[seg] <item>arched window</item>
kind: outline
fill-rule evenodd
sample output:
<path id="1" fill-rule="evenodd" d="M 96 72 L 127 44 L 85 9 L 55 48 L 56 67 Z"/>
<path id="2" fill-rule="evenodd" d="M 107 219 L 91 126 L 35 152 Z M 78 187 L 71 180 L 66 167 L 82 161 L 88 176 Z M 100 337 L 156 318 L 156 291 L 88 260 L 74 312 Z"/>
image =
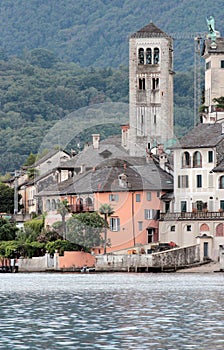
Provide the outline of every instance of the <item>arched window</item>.
<path id="1" fill-rule="evenodd" d="M 202 157 L 200 152 L 198 151 L 196 151 L 193 155 L 193 167 L 201 167 L 202 165 Z"/>
<path id="2" fill-rule="evenodd" d="M 138 53 L 138 60 L 139 64 L 144 64 L 144 49 L 143 48 L 139 48 Z"/>
<path id="3" fill-rule="evenodd" d="M 224 189 L 224 176 L 220 176 L 219 181 L 219 189 Z"/>
<path id="4" fill-rule="evenodd" d="M 89 197 L 88 196 L 85 200 L 86 209 L 88 210 L 93 206 L 93 202 L 91 198 Z"/>
<path id="5" fill-rule="evenodd" d="M 190 165 L 190 156 L 189 152 L 184 152 L 182 155 L 182 166 L 183 168 L 188 167 L 190 167 L 191 163 Z"/>
<path id="6" fill-rule="evenodd" d="M 80 196 L 77 200 L 76 205 L 76 211 L 78 212 L 82 212 L 83 210 L 83 200 Z"/>
<path id="7" fill-rule="evenodd" d="M 152 64 L 152 52 L 151 48 L 147 48 L 146 51 L 146 64 Z"/>
<path id="8" fill-rule="evenodd" d="M 51 204 L 50 199 L 47 199 L 46 202 L 46 209 L 48 212 L 51 208 Z"/>
<path id="9" fill-rule="evenodd" d="M 156 48 L 154 50 L 154 64 L 158 64 L 160 60 L 159 54 L 159 50 L 160 49 Z"/>
<path id="10" fill-rule="evenodd" d="M 56 202 L 54 198 L 51 203 L 51 208 L 52 210 L 56 210 Z"/>

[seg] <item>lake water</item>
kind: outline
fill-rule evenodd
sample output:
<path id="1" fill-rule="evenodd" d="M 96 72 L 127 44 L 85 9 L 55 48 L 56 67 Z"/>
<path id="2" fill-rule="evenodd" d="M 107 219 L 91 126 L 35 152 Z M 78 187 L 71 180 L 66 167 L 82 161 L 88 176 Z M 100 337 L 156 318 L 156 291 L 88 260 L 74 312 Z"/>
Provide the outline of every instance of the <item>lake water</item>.
<path id="1" fill-rule="evenodd" d="M 209 350 L 224 349 L 224 274 L 192 274 L 188 273 L 156 274 L 60 274 L 47 274 L 19 274 L 0 274 L 0 349 L 50 349 L 109 349 L 113 350 L 146 349 L 205 349 Z"/>

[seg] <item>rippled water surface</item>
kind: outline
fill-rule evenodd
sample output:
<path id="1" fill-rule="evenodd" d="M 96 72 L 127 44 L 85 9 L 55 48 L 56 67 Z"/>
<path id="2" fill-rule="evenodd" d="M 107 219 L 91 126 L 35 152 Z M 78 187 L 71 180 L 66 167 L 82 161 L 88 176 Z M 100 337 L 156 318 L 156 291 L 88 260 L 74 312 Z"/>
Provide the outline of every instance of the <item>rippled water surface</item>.
<path id="1" fill-rule="evenodd" d="M 224 349 L 224 273 L 213 274 L 108 274 L 26 274 L 0 274 L 0 349 L 100 349 L 173 349 Z"/>

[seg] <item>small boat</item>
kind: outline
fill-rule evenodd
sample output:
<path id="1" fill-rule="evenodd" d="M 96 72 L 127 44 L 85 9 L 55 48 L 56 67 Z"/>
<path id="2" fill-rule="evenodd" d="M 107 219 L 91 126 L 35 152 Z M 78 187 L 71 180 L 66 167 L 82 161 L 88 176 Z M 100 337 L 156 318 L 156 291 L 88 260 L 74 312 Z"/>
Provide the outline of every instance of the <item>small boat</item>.
<path id="1" fill-rule="evenodd" d="M 95 272 L 95 268 L 91 267 L 87 267 L 85 264 L 81 269 L 80 272 L 82 273 L 86 273 Z"/>

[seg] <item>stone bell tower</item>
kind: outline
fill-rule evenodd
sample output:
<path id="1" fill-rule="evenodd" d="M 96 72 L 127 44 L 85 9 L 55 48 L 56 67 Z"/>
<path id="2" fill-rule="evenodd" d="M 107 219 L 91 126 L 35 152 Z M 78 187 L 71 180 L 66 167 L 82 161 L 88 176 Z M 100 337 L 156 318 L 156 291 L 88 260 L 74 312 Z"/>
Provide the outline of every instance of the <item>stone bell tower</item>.
<path id="1" fill-rule="evenodd" d="M 157 27 L 151 23 L 130 36 L 129 45 L 129 113 L 129 125 L 130 123 L 128 148 L 131 156 L 145 156 L 146 150 L 161 143 L 165 144 L 167 140 L 173 137 L 173 39 Z"/>

